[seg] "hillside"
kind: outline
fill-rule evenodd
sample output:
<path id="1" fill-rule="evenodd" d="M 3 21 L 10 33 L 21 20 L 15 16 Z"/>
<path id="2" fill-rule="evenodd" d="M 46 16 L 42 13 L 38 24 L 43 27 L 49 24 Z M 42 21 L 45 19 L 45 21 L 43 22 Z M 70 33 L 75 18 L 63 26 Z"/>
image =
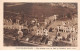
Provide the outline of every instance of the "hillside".
<path id="1" fill-rule="evenodd" d="M 48 3 L 26 3 L 18 5 L 17 5 L 13 3 L 12 4 L 10 3 L 5 3 L 4 6 L 4 18 L 6 19 L 10 19 L 11 18 L 13 20 L 18 19 L 26 21 L 26 20 L 29 21 L 30 21 L 34 18 L 39 19 L 37 20 L 42 21 L 47 17 L 53 16 L 55 14 L 59 15 L 58 18 L 59 19 L 65 19 L 63 17 L 67 16 L 67 18 L 71 19 L 72 17 L 72 15 L 77 14 L 77 9 L 72 9 L 67 7 L 57 6 L 52 6 Z M 11 5 L 13 6 L 8 6 Z M 16 13 L 17 13 L 17 14 L 16 15 Z"/>

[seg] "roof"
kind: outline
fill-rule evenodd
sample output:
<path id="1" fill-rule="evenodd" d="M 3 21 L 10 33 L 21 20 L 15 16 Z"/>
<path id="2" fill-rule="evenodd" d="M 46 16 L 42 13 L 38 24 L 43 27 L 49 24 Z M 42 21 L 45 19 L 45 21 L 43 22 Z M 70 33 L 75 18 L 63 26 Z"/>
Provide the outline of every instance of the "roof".
<path id="1" fill-rule="evenodd" d="M 63 23 L 62 22 L 66 23 L 67 24 L 63 26 L 69 27 L 70 25 L 70 27 L 74 26 L 75 28 L 79 27 L 77 26 L 77 22 L 71 19 L 72 20 L 68 20 L 64 21 L 57 20 L 50 24 L 51 25 L 47 28 L 53 27 L 54 28 L 58 26 L 59 25 L 63 25 Z M 76 24 L 76 25 L 75 26 L 75 24 Z"/>

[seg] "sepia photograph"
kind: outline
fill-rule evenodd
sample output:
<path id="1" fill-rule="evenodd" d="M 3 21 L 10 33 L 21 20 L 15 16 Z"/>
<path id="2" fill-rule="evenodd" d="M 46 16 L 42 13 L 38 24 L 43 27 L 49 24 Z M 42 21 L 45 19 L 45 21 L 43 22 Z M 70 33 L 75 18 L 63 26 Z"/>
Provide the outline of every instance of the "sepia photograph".
<path id="1" fill-rule="evenodd" d="M 4 2 L 3 5 L 4 6 L 3 13 L 3 46 L 22 46 L 37 47 L 44 47 L 42 46 L 49 47 L 77 47 L 78 45 L 77 41 L 78 42 L 77 38 L 78 40 L 78 10 L 77 10 L 78 8 L 77 3 L 60 2 L 55 2 L 57 3 L 53 2 L 45 3 L 46 2 L 42 3 L 38 3 L 36 2 L 34 3 L 30 2 L 32 3 L 22 2 Z"/>

